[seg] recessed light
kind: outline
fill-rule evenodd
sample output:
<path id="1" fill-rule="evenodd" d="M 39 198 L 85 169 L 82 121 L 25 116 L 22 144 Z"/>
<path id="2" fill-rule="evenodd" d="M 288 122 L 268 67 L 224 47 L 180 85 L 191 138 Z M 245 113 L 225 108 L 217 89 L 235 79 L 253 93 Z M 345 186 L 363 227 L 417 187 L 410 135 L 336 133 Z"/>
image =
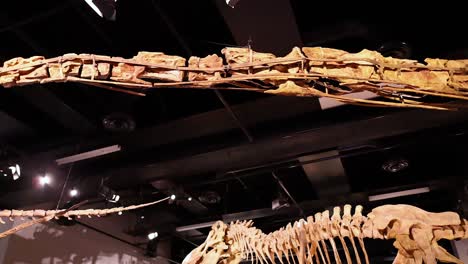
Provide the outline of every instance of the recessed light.
<path id="1" fill-rule="evenodd" d="M 70 191 L 70 196 L 74 197 L 78 195 L 78 190 L 74 188 L 71 190 Z"/>
<path id="2" fill-rule="evenodd" d="M 40 177 L 39 180 L 40 185 L 44 186 L 49 184 L 51 183 L 51 179 L 49 175 L 46 174 L 46 175 Z"/>

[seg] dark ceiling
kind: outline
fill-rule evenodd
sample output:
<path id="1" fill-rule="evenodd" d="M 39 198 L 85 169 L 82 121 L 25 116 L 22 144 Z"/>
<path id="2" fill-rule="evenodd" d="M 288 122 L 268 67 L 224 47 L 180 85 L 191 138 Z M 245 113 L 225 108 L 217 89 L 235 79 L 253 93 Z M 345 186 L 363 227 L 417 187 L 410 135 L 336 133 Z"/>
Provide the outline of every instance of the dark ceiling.
<path id="1" fill-rule="evenodd" d="M 0 205 L 5 208 L 29 206 L 39 203 L 48 203 L 52 209 L 57 204 L 67 175 L 69 179 L 65 189 L 76 187 L 81 190 L 81 199 L 95 199 L 102 179 L 110 186 L 122 194 L 122 204 L 150 201 L 174 192 L 185 198 L 193 197 L 193 202 L 181 201 L 135 213 L 155 216 L 138 223 L 128 235 L 144 237 L 149 226 L 167 225 L 176 228 L 220 219 L 257 218 L 258 225 L 269 231 L 305 214 L 346 203 L 361 203 L 371 208 L 381 203 L 368 201 L 368 195 L 430 185 L 431 193 L 385 201 L 414 204 L 435 211 L 460 209 L 466 172 L 468 115 L 463 112 L 444 112 L 357 107 L 337 104 L 331 100 L 304 99 L 268 96 L 253 93 L 226 91 L 221 92 L 168 89 L 147 91 L 145 98 L 69 83 L 0 89 L 0 163 L 5 168 L 18 162 L 24 171 L 18 181 L 0 176 Z M 224 46 L 245 46 L 250 42 L 254 49 L 283 55 L 294 46 L 324 46 L 356 52 L 364 48 L 378 50 L 387 55 L 418 59 L 427 57 L 468 58 L 468 41 L 463 31 L 466 25 L 465 16 L 457 13 L 462 8 L 447 4 L 443 7 L 426 5 L 424 10 L 409 7 L 409 3 L 381 2 L 370 5 L 351 1 L 345 4 L 329 1 L 241 0 L 233 10 L 222 0 L 200 1 L 118 0 L 117 21 L 107 21 L 96 15 L 84 1 L 5 1 L 0 11 L 1 61 L 20 56 L 42 55 L 50 57 L 68 53 L 92 53 L 132 58 L 138 51 L 158 51 L 181 56 L 218 54 Z M 55 159 L 115 144 L 121 145 L 123 151 L 58 167 Z M 174 259 L 180 260 L 192 245 L 177 238 L 174 242 Z M 398 172 L 389 172 L 382 169 L 384 163 L 408 161 L 409 167 Z M 198 228 L 199 233 L 177 232 L 176 237 L 196 241 L 202 239 L 207 228 Z M 45 190 L 36 185 L 37 176 L 48 172 L 55 182 Z M 271 202 L 278 197 L 285 198 L 292 207 L 272 211 Z M 395 253 L 377 246 L 373 254 L 375 259 Z M 124 120 L 111 129 L 102 125 L 105 118 Z"/>

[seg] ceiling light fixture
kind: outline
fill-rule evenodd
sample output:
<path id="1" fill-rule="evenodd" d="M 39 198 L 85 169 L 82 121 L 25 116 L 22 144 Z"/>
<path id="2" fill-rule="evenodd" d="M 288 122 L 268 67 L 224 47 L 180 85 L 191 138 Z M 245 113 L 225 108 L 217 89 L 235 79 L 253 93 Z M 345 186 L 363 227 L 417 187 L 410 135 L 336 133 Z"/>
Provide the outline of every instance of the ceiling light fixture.
<path id="1" fill-rule="evenodd" d="M 39 184 L 43 186 L 48 185 L 51 183 L 51 179 L 49 175 L 46 174 L 46 175 L 40 177 L 39 180 Z"/>
<path id="2" fill-rule="evenodd" d="M 100 189 L 99 190 L 99 194 L 105 199 L 109 202 L 116 203 L 120 200 L 120 195 L 119 195 L 113 190 L 101 183 Z"/>
<path id="3" fill-rule="evenodd" d="M 176 199 L 176 195 L 174 194 L 173 193 L 170 197 L 171 200 L 175 200 Z"/>
<path id="4" fill-rule="evenodd" d="M 75 197 L 78 196 L 79 193 L 77 189 L 75 188 L 74 188 L 70 190 L 70 195 L 71 197 Z"/>
<path id="5" fill-rule="evenodd" d="M 192 197 L 188 197 L 187 199 L 188 201 L 192 201 Z"/>
<path id="6" fill-rule="evenodd" d="M 149 240 L 153 240 L 158 237 L 159 233 L 158 235 L 158 232 L 153 232 L 148 234 L 148 238 Z"/>
<path id="7" fill-rule="evenodd" d="M 234 6 L 241 0 L 226 0 L 226 4 L 232 8 L 236 7 Z"/>
<path id="8" fill-rule="evenodd" d="M 384 200 L 398 197 L 414 195 L 419 194 L 431 192 L 429 187 L 421 187 L 423 188 L 418 188 L 407 190 L 395 192 L 388 193 L 375 195 L 369 196 L 367 200 L 372 201 Z"/>
<path id="9" fill-rule="evenodd" d="M 115 203 L 119 201 L 120 200 L 120 196 L 118 195 L 113 195 L 111 201 Z"/>
<path id="10" fill-rule="evenodd" d="M 10 166 L 9 169 L 11 172 L 13 179 L 14 180 L 16 180 L 20 178 L 21 174 L 20 166 L 17 164 L 13 165 L 15 166 Z M 6 174 L 3 175 L 6 176 Z"/>
<path id="11" fill-rule="evenodd" d="M 85 0 L 86 3 L 101 17 L 110 20 L 115 21 L 116 17 L 116 4 L 117 0 Z"/>
<path id="12" fill-rule="evenodd" d="M 102 148 L 70 156 L 62 158 L 55 160 L 58 165 L 62 165 L 74 162 L 92 158 L 120 151 L 122 146 L 118 145 L 113 145 L 111 146 Z"/>

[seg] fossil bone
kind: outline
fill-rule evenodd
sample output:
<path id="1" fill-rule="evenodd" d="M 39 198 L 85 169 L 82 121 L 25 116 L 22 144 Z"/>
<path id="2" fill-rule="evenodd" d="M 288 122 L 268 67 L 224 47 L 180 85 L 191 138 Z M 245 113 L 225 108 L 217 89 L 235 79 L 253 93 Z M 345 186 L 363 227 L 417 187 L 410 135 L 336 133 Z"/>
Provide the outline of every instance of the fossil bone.
<path id="1" fill-rule="evenodd" d="M 420 263 L 434 264 L 438 261 L 461 264 L 462 262 L 437 244 L 440 239 L 446 239 L 451 240 L 468 238 L 468 221 L 460 218 L 458 214 L 452 212 L 432 213 L 410 205 L 385 205 L 375 208 L 366 216 L 362 215 L 363 206 L 356 206 L 354 215 L 351 215 L 351 205 L 345 205 L 341 216 L 341 208 L 335 206 L 331 219 L 328 211 L 315 214 L 315 218 L 310 216 L 271 233 L 265 234 L 252 226 L 252 222 L 237 222 L 227 225 L 220 221 L 216 222 L 206 241 L 199 247 L 193 250 L 185 259 L 183 264 L 237 264 L 242 260 L 249 259 L 258 263 L 276 263 L 275 257 L 283 264 L 283 255 L 290 264 L 289 256 L 294 263 L 296 258 L 299 264 L 314 263 L 354 263 L 346 243 L 346 237 L 351 241 L 356 263 L 363 263 L 357 249 L 360 247 L 364 255 L 365 262 L 370 263 L 362 240 L 366 239 L 377 239 L 394 240 L 394 246 L 399 250 L 393 264 L 407 263 L 422 264 Z M 345 261 L 341 259 L 334 239 L 338 239 L 343 246 Z M 333 256 L 328 255 L 327 243 L 332 246 Z M 359 245 L 354 242 L 355 238 L 359 239 Z"/>
<path id="2" fill-rule="evenodd" d="M 89 54 L 69 54 L 49 59 L 39 56 L 28 58 L 14 58 L 5 62 L 0 69 L 0 85 L 5 87 L 22 86 L 36 83 L 61 82 L 78 82 L 106 89 L 137 95 L 145 95 L 131 90 L 137 88 L 172 88 L 177 87 L 199 89 L 228 89 L 252 91 L 286 96 L 317 97 L 329 97 L 346 103 L 370 106 L 409 107 L 444 110 L 466 107 L 462 104 L 432 103 L 424 97 L 435 97 L 468 100 L 468 59 L 463 60 L 427 59 L 422 63 L 412 60 L 385 57 L 374 51 L 366 50 L 356 53 L 350 53 L 340 50 L 318 47 L 295 47 L 286 57 L 278 57 L 273 54 L 257 52 L 247 48 L 225 48 L 221 51 L 227 64 L 223 64 L 223 58 L 213 54 L 204 58 L 192 57 L 187 59 L 158 52 L 140 52 L 130 59 Z M 358 99 L 348 95 L 354 92 L 366 91 L 374 93 L 380 97 L 373 99 Z"/>

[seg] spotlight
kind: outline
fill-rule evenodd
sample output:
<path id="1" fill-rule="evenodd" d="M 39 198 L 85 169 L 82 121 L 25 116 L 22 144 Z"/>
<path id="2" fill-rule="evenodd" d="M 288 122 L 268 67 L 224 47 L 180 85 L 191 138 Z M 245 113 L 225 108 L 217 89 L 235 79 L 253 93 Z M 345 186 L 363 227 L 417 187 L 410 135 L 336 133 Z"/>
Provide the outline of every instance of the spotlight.
<path id="1" fill-rule="evenodd" d="M 17 164 L 13 165 L 15 166 L 10 166 L 9 169 L 11 172 L 13 179 L 14 180 L 20 179 L 19 178 L 21 174 L 20 166 Z M 6 176 L 6 174 L 3 175 Z"/>
<path id="2" fill-rule="evenodd" d="M 99 16 L 104 18 L 110 20 L 114 21 L 116 17 L 116 4 L 117 0 L 85 0 L 85 1 Z"/>
<path id="3" fill-rule="evenodd" d="M 148 234 L 148 239 L 151 240 L 152 240 L 158 237 L 158 232 L 153 232 Z"/>
<path id="4" fill-rule="evenodd" d="M 46 175 L 40 177 L 39 180 L 40 185 L 44 186 L 49 184 L 51 183 L 51 179 L 49 175 L 48 177 L 47 173 Z"/>
<path id="5" fill-rule="evenodd" d="M 176 199 L 176 195 L 174 194 L 173 193 L 170 197 L 171 200 L 175 200 Z"/>
<path id="6" fill-rule="evenodd" d="M 70 196 L 75 197 L 78 195 L 78 190 L 74 188 L 70 190 Z"/>
<path id="7" fill-rule="evenodd" d="M 0 169 L 0 175 L 7 177 L 11 176 L 15 181 L 19 179 L 21 175 L 21 170 L 19 165 L 17 164 L 13 164 L 15 165 L 11 165 L 4 169 Z"/>
<path id="8" fill-rule="evenodd" d="M 234 6 L 241 0 L 226 0 L 226 4 L 232 8 L 236 7 Z"/>
<path id="9" fill-rule="evenodd" d="M 187 199 L 188 201 L 192 201 L 192 197 L 188 197 Z"/>
<path id="10" fill-rule="evenodd" d="M 277 210 L 285 207 L 289 207 L 290 205 L 288 200 L 287 197 L 284 196 L 283 192 L 278 191 L 278 193 L 275 198 L 276 199 L 272 200 L 272 208 L 273 210 Z"/>
<path id="11" fill-rule="evenodd" d="M 106 201 L 114 203 L 117 203 L 120 199 L 120 195 L 116 194 L 116 192 L 108 187 L 102 184 L 99 191 L 99 194 L 106 199 Z"/>
<path id="12" fill-rule="evenodd" d="M 119 201 L 120 197 L 119 195 L 113 195 L 111 200 L 113 200 L 111 201 L 115 203 Z"/>
<path id="13" fill-rule="evenodd" d="M 143 215 L 139 218 L 144 219 L 146 217 Z"/>
<path id="14" fill-rule="evenodd" d="M 118 215 L 122 215 L 122 214 L 121 210 L 119 213 L 118 211 Z"/>

